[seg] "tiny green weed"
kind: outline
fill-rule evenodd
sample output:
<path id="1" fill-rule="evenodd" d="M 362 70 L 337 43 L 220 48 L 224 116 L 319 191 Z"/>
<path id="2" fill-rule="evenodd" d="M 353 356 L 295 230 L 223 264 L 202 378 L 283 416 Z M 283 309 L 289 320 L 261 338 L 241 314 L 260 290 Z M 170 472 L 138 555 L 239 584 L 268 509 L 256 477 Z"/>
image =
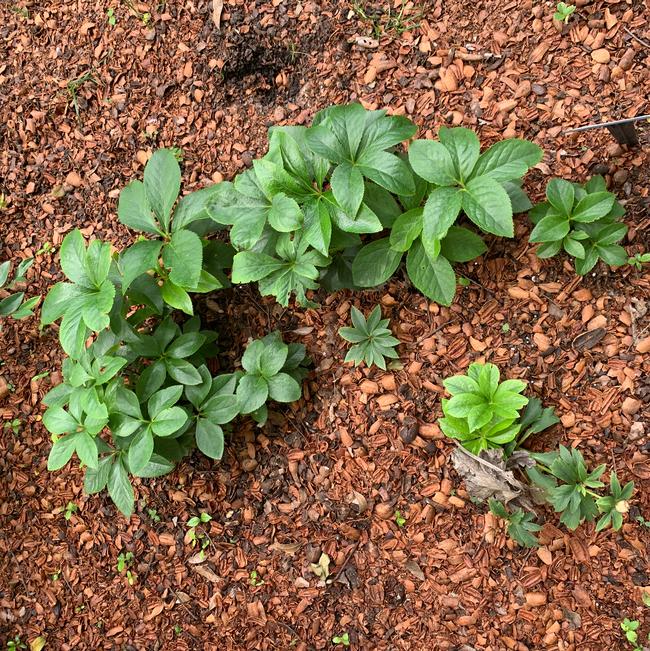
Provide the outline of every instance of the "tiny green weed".
<path id="1" fill-rule="evenodd" d="M 574 5 L 570 5 L 563 2 L 559 2 L 556 7 L 556 10 L 552 17 L 557 20 L 562 21 L 567 24 L 571 15 L 576 11 L 576 7 Z"/>
<path id="2" fill-rule="evenodd" d="M 627 264 L 634 267 L 638 270 L 642 270 L 644 264 L 650 263 L 650 253 L 637 253 L 628 258 Z"/>
<path id="3" fill-rule="evenodd" d="M 69 501 L 66 506 L 63 515 L 67 522 L 71 519 L 72 515 L 78 511 L 78 507 L 74 502 L 70 501 Z"/>
<path id="4" fill-rule="evenodd" d="M 4 424 L 4 430 L 11 430 L 15 436 L 19 433 L 22 422 L 19 418 L 16 418 L 10 421 L 9 421 Z"/>
<path id="5" fill-rule="evenodd" d="M 400 527 L 403 527 L 406 523 L 407 522 L 406 518 L 404 518 L 399 510 L 396 510 L 394 516 L 396 524 Z"/>
<path id="6" fill-rule="evenodd" d="M 335 636 L 332 639 L 332 643 L 335 644 L 340 644 L 346 647 L 349 647 L 350 643 L 350 641 L 349 634 L 346 632 L 341 635 Z"/>

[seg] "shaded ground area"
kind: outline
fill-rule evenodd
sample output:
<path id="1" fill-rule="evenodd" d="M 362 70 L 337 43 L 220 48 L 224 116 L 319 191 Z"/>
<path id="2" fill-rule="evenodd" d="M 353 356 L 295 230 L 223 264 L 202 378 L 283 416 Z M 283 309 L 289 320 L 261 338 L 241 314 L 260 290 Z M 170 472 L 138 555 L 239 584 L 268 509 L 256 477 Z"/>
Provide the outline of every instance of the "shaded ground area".
<path id="1" fill-rule="evenodd" d="M 0 406 L 0 542 L 0 639 L 47 637 L 48 649 L 330 649 L 332 637 L 348 631 L 353 649 L 581 649 L 626 649 L 618 622 L 639 618 L 643 637 L 650 629 L 641 589 L 650 587 L 650 457 L 650 356 L 635 351 L 636 341 L 650 333 L 650 274 L 626 268 L 614 273 L 602 266 L 581 280 L 563 260 L 538 261 L 525 239 L 530 226 L 522 216 L 513 241 L 495 240 L 481 260 L 463 269 L 470 282 L 449 309 L 430 304 L 399 276 L 376 292 L 320 294 L 321 310 L 284 310 L 250 288 L 217 294 L 202 306 L 203 316 L 221 335 L 224 365 L 239 357 L 247 338 L 280 328 L 287 338 L 306 343 L 315 366 L 304 401 L 273 416 L 263 431 L 238 420 L 222 464 L 195 455 L 170 476 L 137 484 L 138 513 L 127 523 L 105 496 L 83 497 L 81 471 L 46 473 L 49 438 L 40 423 L 40 400 L 61 363 L 55 331 L 39 331 L 36 319 L 4 325 L 0 372 L 12 390 Z M 525 181 L 529 193 L 539 199 L 550 175 L 581 180 L 601 172 L 627 205 L 628 251 L 650 250 L 648 127 L 641 126 L 642 150 L 624 151 L 603 131 L 564 137 L 563 130 L 602 119 L 649 113 L 650 56 L 647 7 L 642 1 L 582 3 L 562 35 L 551 22 L 552 4 L 502 0 L 403 4 L 286 2 L 227 2 L 218 31 L 208 3 L 1 3 L 0 14 L 0 190 L 8 204 L 0 213 L 0 259 L 36 256 L 28 291 L 44 293 L 58 278 L 57 246 L 72 227 L 122 243 L 130 237 L 115 216 L 117 195 L 158 145 L 182 148 L 185 190 L 230 177 L 263 152 L 269 125 L 308 123 L 316 109 L 353 100 L 409 115 L 426 132 L 446 123 L 471 126 L 486 143 L 514 134 L 532 139 L 545 148 L 544 160 Z M 638 485 L 631 513 L 622 531 L 597 533 L 588 525 L 569 536 L 549 511 L 539 553 L 515 547 L 485 507 L 471 503 L 447 460 L 452 448 L 436 427 L 443 378 L 480 359 L 497 363 L 506 375 L 525 379 L 563 421 L 538 447 L 577 443 L 591 465 L 604 462 Z M 402 368 L 388 373 L 347 368 L 337 330 L 347 319 L 351 303 L 365 308 L 380 301 L 400 342 Z M 203 510 L 212 514 L 206 562 L 184 541 L 187 519 Z M 309 567 L 324 551 L 331 557 L 330 583 L 322 585 Z M 132 586 L 117 566 L 118 554 L 132 552 Z M 62 514 L 69 501 L 80 507 L 67 521 Z M 402 527 L 394 519 L 396 509 L 407 519 Z"/>

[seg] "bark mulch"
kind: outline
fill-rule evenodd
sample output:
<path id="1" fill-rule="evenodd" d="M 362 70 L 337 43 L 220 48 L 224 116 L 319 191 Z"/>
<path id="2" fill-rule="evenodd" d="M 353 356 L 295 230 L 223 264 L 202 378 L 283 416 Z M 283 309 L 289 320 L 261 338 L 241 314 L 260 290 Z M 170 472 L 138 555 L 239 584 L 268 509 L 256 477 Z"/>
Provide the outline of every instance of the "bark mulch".
<path id="1" fill-rule="evenodd" d="M 566 260 L 539 261 L 526 241 L 529 224 L 520 217 L 514 241 L 491 241 L 488 254 L 463 270 L 470 281 L 449 309 L 430 304 L 399 276 L 377 291 L 320 295 L 320 310 L 282 309 L 250 288 L 216 294 L 200 308 L 236 360 L 248 338 L 279 328 L 287 338 L 306 343 L 315 366 L 302 401 L 273 415 L 264 430 L 238 420 L 221 464 L 194 455 L 168 477 L 136 483 L 137 513 L 127 522 L 104 495 L 84 497 L 79 469 L 49 474 L 45 467 L 51 441 L 41 423 L 40 398 L 56 380 L 61 357 L 54 332 L 31 320 L 3 323 L 0 376 L 0 644 L 18 635 L 25 644 L 45 636 L 48 649 L 298 649 L 333 649 L 332 637 L 348 632 L 352 649 L 556 650 L 628 649 L 619 625 L 622 618 L 639 619 L 641 640 L 650 630 L 650 612 L 641 599 L 650 589 L 650 355 L 650 274 L 645 270 L 599 268 L 579 279 Z M 578 10 L 565 27 L 553 24 L 551 2 L 496 0 L 369 3 L 229 1 L 223 7 L 220 30 L 212 23 L 210 2 L 78 2 L 18 0 L 0 4 L 0 191 L 7 202 L 0 213 L 0 259 L 37 257 L 28 277 L 28 292 L 44 294 L 59 277 L 56 249 L 71 227 L 124 244 L 132 236 L 116 222 L 116 196 L 159 145 L 182 148 L 186 190 L 231 177 L 264 152 L 266 128 L 273 124 L 301 124 L 326 105 L 356 100 L 412 117 L 429 136 L 442 124 L 474 127 L 486 143 L 514 135 L 533 139 L 546 149 L 543 161 L 526 180 L 526 189 L 537 199 L 551 175 L 580 180 L 601 172 L 626 204 L 629 252 L 650 250 L 649 128 L 640 125 L 642 148 L 628 151 L 603 131 L 563 135 L 571 127 L 650 112 L 650 11 L 643 0 L 577 0 Z M 578 445 L 591 465 L 603 462 L 638 486 L 623 530 L 595 533 L 591 524 L 569 534 L 548 511 L 538 551 L 516 547 L 483 504 L 473 504 L 448 461 L 452 447 L 436 427 L 443 378 L 481 360 L 496 362 L 507 376 L 527 379 L 531 392 L 556 408 L 562 423 L 535 446 Z M 352 303 L 366 310 L 379 301 L 400 341 L 401 367 L 385 372 L 347 367 L 337 329 L 347 321 Z M 211 541 L 203 561 L 186 539 L 186 520 L 204 510 L 214 517 L 205 530 Z M 117 569 L 118 555 L 132 552 L 131 579 Z M 63 515 L 68 501 L 79 507 L 67 521 Z"/>

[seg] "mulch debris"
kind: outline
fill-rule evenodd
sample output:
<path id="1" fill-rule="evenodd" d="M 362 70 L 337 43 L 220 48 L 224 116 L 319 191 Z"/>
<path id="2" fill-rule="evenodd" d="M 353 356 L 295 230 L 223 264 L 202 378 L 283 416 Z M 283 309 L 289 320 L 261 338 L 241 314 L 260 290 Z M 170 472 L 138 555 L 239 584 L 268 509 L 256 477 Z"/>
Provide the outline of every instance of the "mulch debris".
<path id="1" fill-rule="evenodd" d="M 250 288 L 215 295 L 203 312 L 237 359 L 247 339 L 279 328 L 287 338 L 305 343 L 315 364 L 303 400 L 273 415 L 264 430 L 240 419 L 219 465 L 195 454 L 168 477 L 136 483 L 138 512 L 127 522 L 104 495 L 84 497 L 82 471 L 46 472 L 50 440 L 41 423 L 41 398 L 58 377 L 61 356 L 53 330 L 40 331 L 36 319 L 3 323 L 0 398 L 0 642 L 46 638 L 48 649 L 217 649 L 333 649 L 332 637 L 348 632 L 352 649 L 397 649 L 602 651 L 628 648 L 618 624 L 624 617 L 641 620 L 641 639 L 650 631 L 650 616 L 641 594 L 650 592 L 650 274 L 627 267 L 613 272 L 602 266 L 580 279 L 565 259 L 539 261 L 527 242 L 528 220 L 519 218 L 514 240 L 493 240 L 485 257 L 463 269 L 470 282 L 449 309 L 429 303 L 399 276 L 375 291 L 319 294 L 320 310 L 282 309 Z M 428 137 L 442 124 L 473 127 L 486 144 L 505 137 L 524 136 L 543 146 L 546 155 L 524 184 L 536 200 L 552 175 L 578 180 L 601 173 L 627 206 L 628 251 L 650 251 L 650 128 L 640 123 L 641 148 L 627 150 L 603 130 L 565 135 L 567 128 L 649 113 L 650 51 L 647 5 L 636 0 L 577 0 L 578 9 L 567 25 L 552 21 L 554 4 L 504 0 L 348 3 L 229 0 L 215 25 L 212 1 L 79 3 L 18 0 L 0 5 L 0 190 L 7 204 L 0 213 L 0 259 L 37 258 L 28 276 L 27 292 L 44 294 L 60 277 L 56 252 L 66 232 L 75 227 L 122 245 L 132 237 L 116 220 L 116 200 L 121 188 L 138 175 L 155 147 L 181 147 L 186 191 L 231 177 L 265 152 L 267 128 L 274 124 L 308 124 L 317 109 L 354 100 L 411 117 Z M 604 463 L 638 486 L 623 530 L 595 533 L 591 524 L 569 534 L 548 510 L 538 551 L 515 546 L 484 504 L 473 504 L 451 465 L 453 446 L 437 428 L 443 379 L 475 361 L 491 361 L 510 377 L 519 377 L 561 417 L 561 425 L 534 442 L 538 449 L 578 444 L 590 465 Z M 336 330 L 348 320 L 351 304 L 366 309 L 378 301 L 400 341 L 401 367 L 385 372 L 347 366 Z M 205 560 L 187 543 L 185 522 L 203 510 L 212 514 Z M 132 582 L 116 568 L 118 554 L 132 552 Z M 68 501 L 80 507 L 65 520 Z"/>

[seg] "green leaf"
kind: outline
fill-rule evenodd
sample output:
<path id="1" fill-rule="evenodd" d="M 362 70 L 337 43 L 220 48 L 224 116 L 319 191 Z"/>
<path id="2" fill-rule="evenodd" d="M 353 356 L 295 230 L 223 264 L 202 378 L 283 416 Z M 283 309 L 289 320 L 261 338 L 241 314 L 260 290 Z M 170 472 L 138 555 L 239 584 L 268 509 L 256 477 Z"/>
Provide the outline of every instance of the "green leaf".
<path id="1" fill-rule="evenodd" d="M 224 434 L 222 428 L 218 425 L 204 418 L 197 419 L 195 436 L 196 444 L 199 450 L 208 457 L 217 460 L 222 458 L 224 450 Z"/>
<path id="2" fill-rule="evenodd" d="M 173 385 L 160 390 L 153 394 L 147 401 L 147 410 L 150 418 L 154 417 L 164 410 L 176 404 L 182 395 L 183 390 L 183 386 L 179 385 Z"/>
<path id="3" fill-rule="evenodd" d="M 128 449 L 128 462 L 130 470 L 134 474 L 141 472 L 146 466 L 150 459 L 154 449 L 154 442 L 152 433 L 150 428 L 146 427 L 141 429 L 131 442 Z"/>
<path id="4" fill-rule="evenodd" d="M 316 125 L 307 129 L 305 136 L 307 142 L 312 151 L 334 163 L 341 163 L 345 161 L 347 153 L 345 149 L 331 130 L 322 125 Z"/>
<path id="5" fill-rule="evenodd" d="M 262 376 L 268 379 L 272 376 L 277 374 L 283 367 L 288 355 L 288 346 L 281 341 L 276 340 L 265 344 L 264 348 L 259 358 L 259 371 Z"/>
<path id="6" fill-rule="evenodd" d="M 95 286 L 89 277 L 87 273 L 86 262 L 86 250 L 83 236 L 79 230 L 75 229 L 68 234 L 64 239 L 61 245 L 60 252 L 60 262 L 62 270 L 68 279 L 84 287 L 91 288 Z"/>
<path id="7" fill-rule="evenodd" d="M 564 250 L 569 254 L 575 257 L 580 258 L 584 258 L 586 254 L 584 247 L 580 242 L 574 239 L 572 239 L 570 235 L 565 237 L 562 243 Z"/>
<path id="8" fill-rule="evenodd" d="M 113 462 L 113 458 L 110 456 L 106 456 L 99 460 L 97 468 L 92 468 L 88 467 L 86 470 L 84 480 L 84 491 L 89 494 L 94 494 L 100 492 L 106 487 Z"/>
<path id="9" fill-rule="evenodd" d="M 423 225 L 422 238 L 424 242 L 436 240 L 440 240 L 445 237 L 449 229 L 455 222 L 461 209 L 461 200 L 463 193 L 457 187 L 442 187 L 433 189 L 429 196 L 424 207 L 423 216 Z"/>
<path id="10" fill-rule="evenodd" d="M 597 243 L 596 248 L 601 259 L 607 264 L 611 266 L 621 266 L 627 264 L 628 257 L 625 249 L 621 246 L 613 244 L 613 245 L 602 246 Z"/>
<path id="11" fill-rule="evenodd" d="M 202 379 L 199 373 L 193 365 L 188 361 L 184 359 L 166 358 L 165 361 L 167 372 L 171 378 L 180 383 L 186 385 L 195 385 L 201 383 Z"/>
<path id="12" fill-rule="evenodd" d="M 532 242 L 548 242 L 561 241 L 570 232 L 570 223 L 568 218 L 564 215 L 550 214 L 539 221 L 531 233 L 529 239 Z"/>
<path id="13" fill-rule="evenodd" d="M 330 214 L 324 202 L 320 200 L 310 201 L 303 205 L 304 215 L 304 236 L 308 243 L 323 255 L 328 256 L 332 232 L 332 226 Z"/>
<path id="14" fill-rule="evenodd" d="M 269 223 L 276 231 L 285 232 L 291 232 L 299 229 L 303 222 L 303 214 L 297 202 L 285 194 L 281 192 L 273 196 L 272 203 L 268 213 L 268 219 Z"/>
<path id="15" fill-rule="evenodd" d="M 11 265 L 10 261 L 6 261 L 0 264 L 0 288 L 4 287 L 7 281 Z"/>
<path id="16" fill-rule="evenodd" d="M 258 339 L 251 342 L 245 349 L 241 362 L 243 367 L 247 372 L 255 374 L 261 374 L 261 361 L 265 348 L 264 342 Z"/>
<path id="17" fill-rule="evenodd" d="M 389 237 L 374 241 L 360 249 L 353 262 L 352 271 L 355 284 L 361 287 L 373 287 L 385 283 L 393 274 L 401 261 L 402 253 L 391 248 Z"/>
<path id="18" fill-rule="evenodd" d="M 406 163 L 396 156 L 385 151 L 365 150 L 357 162 L 359 169 L 365 176 L 380 186 L 393 193 L 400 195 L 412 195 L 415 191 L 415 186 L 411 172 Z"/>
<path id="19" fill-rule="evenodd" d="M 151 428 L 156 435 L 163 437 L 169 436 L 175 433 L 183 427 L 187 421 L 188 417 L 186 412 L 180 407 L 175 406 L 163 410 L 156 415 L 151 424 Z"/>
<path id="20" fill-rule="evenodd" d="M 95 439 L 86 432 L 80 432 L 75 435 L 75 446 L 77 455 L 82 463 L 91 468 L 97 468 L 98 462 L 98 452 Z"/>
<path id="21" fill-rule="evenodd" d="M 48 457 L 47 468 L 50 471 L 54 471 L 58 470 L 67 464 L 75 450 L 77 434 L 70 434 L 58 439 L 53 445 Z"/>
<path id="22" fill-rule="evenodd" d="M 12 294 L 1 300 L 0 301 L 0 316 L 4 316 L 15 315 L 17 311 L 21 304 L 25 294 L 21 292 L 16 294 Z"/>
<path id="23" fill-rule="evenodd" d="M 463 227 L 451 226 L 448 231 L 446 236 L 441 240 L 441 255 L 451 262 L 466 262 L 475 259 L 484 253 L 488 249 L 481 237 L 469 230 Z"/>
<path id="24" fill-rule="evenodd" d="M 239 413 L 239 404 L 236 396 L 229 394 L 215 395 L 208 399 L 201 407 L 201 413 L 208 418 L 210 422 L 217 424 L 224 424 L 233 420 Z"/>
<path id="25" fill-rule="evenodd" d="M 462 194 L 462 206 L 468 217 L 485 232 L 507 237 L 513 237 L 514 231 L 512 208 L 508 195 L 501 185 L 491 177 L 487 176 L 475 177 L 466 184 L 465 190 Z"/>
<path id="26" fill-rule="evenodd" d="M 180 230 L 173 233 L 170 241 L 164 246 L 162 254 L 164 265 L 170 269 L 169 280 L 178 286 L 187 290 L 191 290 L 198 284 L 203 260 L 203 247 L 201 239 L 194 232 L 187 230 Z"/>
<path id="27" fill-rule="evenodd" d="M 236 254 L 233 260 L 232 279 L 233 283 L 239 284 L 258 281 L 283 268 L 283 263 L 265 254 L 248 251 L 244 251 Z"/>
<path id="28" fill-rule="evenodd" d="M 429 258 L 420 240 L 416 241 L 407 256 L 406 266 L 408 274 L 415 287 L 432 300 L 443 305 L 451 305 L 456 289 L 456 281 L 455 274 L 448 260 L 440 255 L 433 262 Z"/>
<path id="29" fill-rule="evenodd" d="M 532 209 L 533 206 L 527 194 L 521 187 L 521 181 L 502 181 L 501 183 L 508 195 L 511 201 L 513 213 L 517 214 L 527 212 Z"/>
<path id="30" fill-rule="evenodd" d="M 223 189 L 221 184 L 214 184 L 200 190 L 192 192 L 181 197 L 173 213 L 172 226 L 172 231 L 177 231 L 187 227 L 194 222 L 205 219 L 210 219 L 211 215 L 210 210 L 211 203 L 216 200 L 219 194 Z"/>
<path id="31" fill-rule="evenodd" d="M 588 223 L 593 222 L 607 215 L 611 210 L 615 202 L 615 196 L 608 192 L 595 192 L 597 193 L 588 194 L 579 201 L 573 212 L 572 219 L 578 222 Z"/>
<path id="32" fill-rule="evenodd" d="M 480 142 L 477 135 L 472 131 L 463 127 L 449 128 L 443 126 L 439 130 L 439 137 L 440 141 L 450 153 L 456 171 L 455 178 L 462 182 L 470 177 L 480 153 Z"/>
<path id="33" fill-rule="evenodd" d="M 527 171 L 541 160 L 543 152 L 541 148 L 532 142 L 518 139 L 508 139 L 495 143 L 479 157 L 472 174 L 472 178 L 487 176 L 498 182 L 508 181 L 522 177 Z"/>
<path id="34" fill-rule="evenodd" d="M 300 399 L 301 393 L 301 388 L 297 381 L 289 375 L 285 373 L 279 373 L 268 379 L 268 389 L 270 398 L 276 401 L 288 403 Z"/>
<path id="35" fill-rule="evenodd" d="M 189 315 L 193 315 L 193 308 L 191 299 L 186 290 L 178 286 L 168 279 L 162 284 L 162 297 L 166 304 L 173 308 L 178 309 Z"/>
<path id="36" fill-rule="evenodd" d="M 446 186 L 457 185 L 460 180 L 456 176 L 454 161 L 449 151 L 442 143 L 431 140 L 415 140 L 409 145 L 408 158 L 414 172 L 424 179 L 437 185 Z"/>
<path id="37" fill-rule="evenodd" d="M 177 337 L 165 350 L 165 355 L 177 359 L 184 359 L 189 357 L 198 351 L 202 347 L 206 340 L 206 336 L 198 332 L 187 332 Z"/>
<path id="38" fill-rule="evenodd" d="M 575 192 L 573 184 L 563 179 L 552 179 L 548 184 L 546 190 L 546 196 L 551 205 L 562 215 L 568 218 L 571 215 L 575 196 Z"/>
<path id="39" fill-rule="evenodd" d="M 144 184 L 139 181 L 133 181 L 120 192 L 118 206 L 118 217 L 121 223 L 136 230 L 158 235 L 161 231 L 156 223 L 152 214 L 152 210 L 147 198 Z"/>
<path id="40" fill-rule="evenodd" d="M 364 196 L 364 182 L 362 173 L 357 167 L 345 162 L 335 168 L 330 181 L 332 190 L 335 198 L 340 207 L 352 217 L 356 216 Z"/>
<path id="41" fill-rule="evenodd" d="M 266 380 L 259 375 L 246 374 L 241 379 L 237 387 L 236 393 L 239 403 L 239 407 L 240 413 L 245 414 L 251 413 L 263 405 L 268 397 L 268 385 Z"/>
<path id="42" fill-rule="evenodd" d="M 62 316 L 70 306 L 72 300 L 83 297 L 83 290 L 80 286 L 64 282 L 59 282 L 53 286 L 45 298 L 41 311 L 41 324 L 46 325 L 51 324 Z"/>
<path id="43" fill-rule="evenodd" d="M 408 251 L 414 240 L 418 238 L 422 232 L 423 222 L 423 208 L 416 208 L 403 213 L 394 221 L 390 235 L 390 246 L 393 250 L 401 252 Z"/>
<path id="44" fill-rule="evenodd" d="M 124 295 L 132 282 L 140 275 L 150 270 L 158 268 L 158 260 L 162 244 L 159 240 L 141 240 L 128 248 L 119 256 L 119 265 L 122 275 L 122 292 Z"/>
<path id="45" fill-rule="evenodd" d="M 107 484 L 109 495 L 119 510 L 129 519 L 133 511 L 134 501 L 134 493 L 123 461 L 121 457 L 116 457 L 111 467 Z"/>
<path id="46" fill-rule="evenodd" d="M 165 232 L 169 232 L 169 227 L 171 211 L 180 191 L 181 174 L 179 165 L 173 152 L 167 148 L 155 151 L 145 167 L 144 174 L 144 187 L 147 200 L 161 223 Z"/>
<path id="47" fill-rule="evenodd" d="M 137 474 L 138 477 L 149 478 L 157 477 L 170 473 L 174 468 L 174 463 L 154 452 L 147 466 Z"/>

